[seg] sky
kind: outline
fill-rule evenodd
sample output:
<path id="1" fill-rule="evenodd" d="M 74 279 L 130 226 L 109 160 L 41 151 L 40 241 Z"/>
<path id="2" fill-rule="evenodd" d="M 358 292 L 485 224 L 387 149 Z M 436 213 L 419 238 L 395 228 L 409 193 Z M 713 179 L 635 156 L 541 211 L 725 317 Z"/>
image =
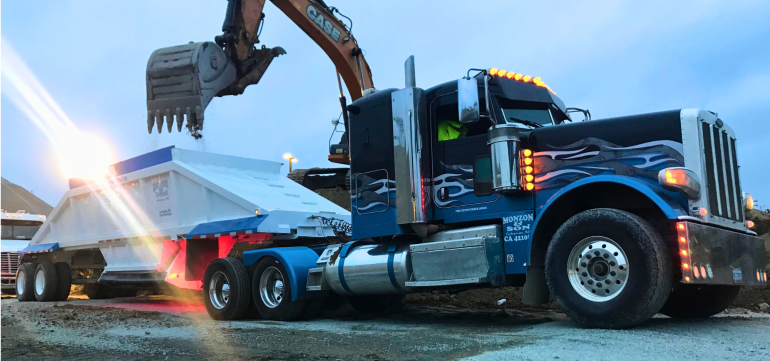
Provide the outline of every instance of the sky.
<path id="1" fill-rule="evenodd" d="M 770 207 L 770 19 L 770 1 L 599 1 L 595 2 L 511 1 L 378 1 L 326 0 L 354 21 L 354 34 L 372 70 L 375 88 L 404 87 L 403 63 L 408 56 L 415 55 L 417 86 L 425 88 L 464 76 L 468 68 L 498 68 L 541 77 L 568 106 L 588 108 L 595 119 L 691 107 L 715 111 L 736 132 L 743 190 L 752 194 L 762 207 Z M 214 99 L 207 109 L 203 140 L 196 141 L 184 133 L 147 134 L 145 72 L 148 58 L 154 49 L 197 41 L 210 41 L 220 33 L 227 1 L 182 0 L 117 2 L 76 0 L 4 1 L 0 18 L 4 63 L 12 48 L 78 130 L 101 138 L 108 149 L 96 152 L 117 162 L 167 145 L 196 150 L 277 161 L 288 151 L 298 159 L 297 168 L 336 166 L 326 160 L 332 120 L 340 114 L 335 68 L 320 48 L 270 2 L 265 7 L 266 19 L 259 45 L 282 46 L 288 54 L 275 59 L 259 84 L 249 87 L 243 95 Z M 54 206 L 67 190 L 67 173 L 60 164 L 61 152 L 12 99 L 9 81 L 3 76 L 0 109 L 0 172 L 3 177 L 24 187 Z"/>

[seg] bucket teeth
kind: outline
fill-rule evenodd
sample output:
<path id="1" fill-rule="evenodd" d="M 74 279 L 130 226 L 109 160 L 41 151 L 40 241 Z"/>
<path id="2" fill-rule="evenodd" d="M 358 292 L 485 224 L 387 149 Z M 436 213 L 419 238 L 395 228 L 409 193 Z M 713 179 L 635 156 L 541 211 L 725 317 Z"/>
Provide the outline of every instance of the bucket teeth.
<path id="1" fill-rule="evenodd" d="M 165 113 L 167 129 L 169 133 L 171 133 L 174 119 L 173 114 L 172 116 L 171 111 L 170 109 L 166 109 L 166 113 Z"/>
<path id="2" fill-rule="evenodd" d="M 154 125 L 154 118 L 152 112 L 153 111 L 148 111 L 147 117 L 148 131 L 149 134 L 152 134 L 152 130 Z"/>
<path id="3" fill-rule="evenodd" d="M 196 114 L 196 121 L 195 128 L 198 130 L 202 130 L 203 127 L 204 115 L 202 108 L 200 106 L 196 106 L 195 112 Z"/>
<path id="4" fill-rule="evenodd" d="M 184 118 L 182 112 L 181 108 L 177 107 L 175 111 L 176 118 L 177 122 L 177 126 L 178 132 L 181 132 L 182 130 Z"/>
<path id="5" fill-rule="evenodd" d="M 163 119 L 160 110 L 156 110 L 155 115 L 155 121 L 158 131 L 159 134 L 162 133 Z"/>

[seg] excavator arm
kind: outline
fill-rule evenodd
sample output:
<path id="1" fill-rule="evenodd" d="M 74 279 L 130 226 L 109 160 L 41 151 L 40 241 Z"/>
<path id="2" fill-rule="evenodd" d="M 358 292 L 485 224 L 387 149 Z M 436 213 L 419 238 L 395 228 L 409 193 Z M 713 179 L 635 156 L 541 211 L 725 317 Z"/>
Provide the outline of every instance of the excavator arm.
<path id="1" fill-rule="evenodd" d="M 200 42 L 159 49 L 152 53 L 147 66 L 147 85 L 148 133 L 156 126 L 160 133 L 165 122 L 170 133 L 176 118 L 177 128 L 181 132 L 184 119 L 187 118 L 187 128 L 197 139 L 202 129 L 205 108 L 214 97 L 242 94 L 247 86 L 258 83 L 264 73 L 274 58 L 286 53 L 282 48 L 256 47 L 261 26 L 264 19 L 263 8 L 266 0 L 228 0 L 228 6 L 222 30 L 223 34 L 215 37 L 215 42 Z M 332 14 L 338 9 L 326 5 L 323 0 L 271 0 L 274 4 L 318 44 L 333 62 L 337 70 L 341 104 L 345 103 L 339 76 L 344 81 L 350 95 L 354 101 L 362 96 L 365 89 L 374 88 L 370 69 L 350 29 Z"/>

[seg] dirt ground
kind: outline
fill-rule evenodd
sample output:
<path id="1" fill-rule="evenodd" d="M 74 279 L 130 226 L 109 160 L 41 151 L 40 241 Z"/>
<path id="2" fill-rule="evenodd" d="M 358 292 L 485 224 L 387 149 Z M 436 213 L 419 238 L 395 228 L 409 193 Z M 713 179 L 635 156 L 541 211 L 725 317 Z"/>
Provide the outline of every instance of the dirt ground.
<path id="1" fill-rule="evenodd" d="M 612 350 L 613 357 L 626 360 L 669 359 L 675 360 L 684 358 L 760 360 L 770 359 L 770 315 L 735 308 L 710 319 L 697 321 L 675 320 L 660 315 L 642 326 L 631 330 L 587 330 L 578 328 L 562 314 L 546 308 L 518 307 L 481 307 L 480 304 L 498 304 L 481 293 L 452 295 L 426 294 L 410 298 L 403 312 L 385 317 L 366 316 L 355 312 L 347 305 L 309 321 L 283 322 L 254 320 L 242 321 L 214 321 L 208 317 L 198 297 L 147 296 L 108 300 L 89 300 L 75 296 L 64 302 L 41 303 L 33 302 L 19 303 L 13 298 L 2 299 L 2 357 L 9 360 L 111 359 L 132 360 L 158 359 L 163 360 L 400 360 L 542 360 L 547 359 L 576 360 L 605 358 L 605 350 Z M 441 304 L 444 299 L 455 299 L 453 304 Z M 459 306 L 464 303 L 475 307 L 467 308 Z"/>

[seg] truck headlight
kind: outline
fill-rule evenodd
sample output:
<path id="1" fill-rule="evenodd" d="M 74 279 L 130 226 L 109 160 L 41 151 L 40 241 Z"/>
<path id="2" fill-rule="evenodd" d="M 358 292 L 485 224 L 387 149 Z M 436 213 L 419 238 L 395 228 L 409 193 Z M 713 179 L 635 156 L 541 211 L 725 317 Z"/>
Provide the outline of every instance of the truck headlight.
<path id="1" fill-rule="evenodd" d="M 692 171 L 688 169 L 680 167 L 662 169 L 658 174 L 658 182 L 666 189 L 679 192 L 685 194 L 688 198 L 695 199 L 700 198 L 700 190 L 701 188 L 699 180 L 696 174 Z"/>
<path id="2" fill-rule="evenodd" d="M 754 205 L 754 200 L 752 196 L 750 194 L 746 193 L 744 199 L 744 204 L 745 208 L 749 210 L 753 209 Z"/>

